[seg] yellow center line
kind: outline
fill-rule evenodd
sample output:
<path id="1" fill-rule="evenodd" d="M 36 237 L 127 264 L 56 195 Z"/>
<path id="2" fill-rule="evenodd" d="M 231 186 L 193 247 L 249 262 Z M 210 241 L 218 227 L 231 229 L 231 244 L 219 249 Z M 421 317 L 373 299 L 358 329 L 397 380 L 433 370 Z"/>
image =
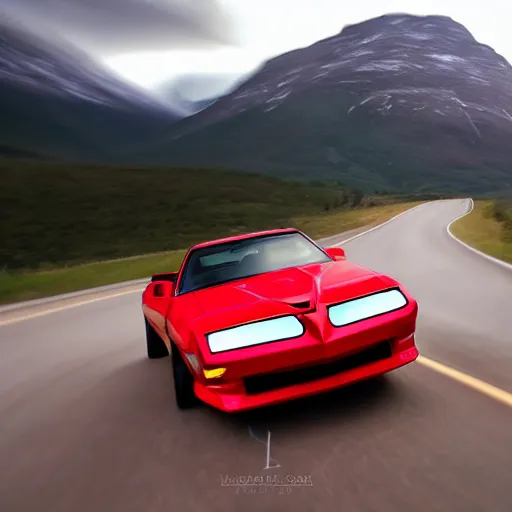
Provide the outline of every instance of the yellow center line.
<path id="1" fill-rule="evenodd" d="M 3 326 L 35 318 L 77 307 L 109 299 L 143 291 L 146 287 L 142 287 L 137 289 L 121 292 L 111 294 L 65 305 L 59 307 L 51 308 L 28 314 L 17 316 L 13 316 L 10 318 L 4 320 L 0 320 L 0 327 Z M 15 312 L 10 312 L 9 314 L 15 315 Z"/>
<path id="2" fill-rule="evenodd" d="M 508 392 L 469 375 L 445 365 L 425 357 L 419 356 L 416 361 L 418 363 L 448 377 L 463 384 L 508 406 L 512 408 L 512 393 Z"/>
<path id="3" fill-rule="evenodd" d="M 448 366 L 420 355 L 416 360 L 416 362 L 467 386 L 512 408 L 512 394 L 497 387 Z M 55 308 L 47 309 L 34 313 L 26 315 L 18 316 L 4 320 L 0 320 L 0 326 L 7 325 L 65 310 L 109 299 L 143 291 L 146 287 L 142 287 L 137 289 L 128 291 L 120 292 L 74 303 Z"/>

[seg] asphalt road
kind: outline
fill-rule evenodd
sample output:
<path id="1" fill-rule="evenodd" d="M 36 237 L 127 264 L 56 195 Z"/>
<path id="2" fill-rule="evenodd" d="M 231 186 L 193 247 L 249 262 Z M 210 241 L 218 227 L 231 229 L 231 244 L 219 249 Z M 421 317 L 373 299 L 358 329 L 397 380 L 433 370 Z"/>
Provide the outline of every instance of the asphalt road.
<path id="1" fill-rule="evenodd" d="M 131 293 L 0 326 L 0 511 L 96 512 L 225 511 L 385 511 L 510 512 L 512 504 L 512 408 L 417 362 L 380 379 L 310 399 L 239 415 L 227 415 L 206 407 L 179 413 L 174 404 L 169 359 L 147 361 L 139 293 Z M 422 354 L 512 393 L 512 273 L 466 250 L 447 235 L 446 225 L 465 211 L 467 201 L 433 202 L 411 211 L 379 229 L 345 244 L 348 259 L 397 277 L 419 300 L 418 345 Z M 306 476 L 309 486 L 255 490 L 221 485 L 226 474 L 233 477 L 279 475 Z M 270 448 L 270 465 L 267 461 L 267 444 Z"/>

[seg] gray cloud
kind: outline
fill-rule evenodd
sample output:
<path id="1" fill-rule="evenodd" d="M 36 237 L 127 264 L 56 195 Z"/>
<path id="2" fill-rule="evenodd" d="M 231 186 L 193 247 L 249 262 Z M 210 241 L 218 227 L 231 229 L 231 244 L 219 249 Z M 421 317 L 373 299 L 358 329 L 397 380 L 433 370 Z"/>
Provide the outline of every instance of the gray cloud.
<path id="1" fill-rule="evenodd" d="M 54 33 L 68 40 L 92 54 L 103 56 L 133 51 L 162 50 L 180 47 L 192 48 L 203 47 L 214 44 L 235 44 L 229 18 L 214 0 L 0 0 L 0 6 L 8 15 L 16 17 L 38 32 Z"/>

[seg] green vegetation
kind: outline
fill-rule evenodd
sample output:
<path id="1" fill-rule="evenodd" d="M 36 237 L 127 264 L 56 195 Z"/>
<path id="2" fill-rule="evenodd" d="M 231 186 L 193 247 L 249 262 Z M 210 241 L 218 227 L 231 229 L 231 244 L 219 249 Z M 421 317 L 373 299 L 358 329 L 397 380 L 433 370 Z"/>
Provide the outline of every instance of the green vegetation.
<path id="1" fill-rule="evenodd" d="M 391 196 L 365 197 L 359 191 L 342 187 L 308 186 L 304 183 L 286 182 L 265 176 L 215 170 L 167 169 L 147 169 L 83 166 L 68 166 L 64 164 L 7 160 L 0 163 L 1 180 L 0 197 L 2 212 L 0 223 L 2 242 L 0 249 L 0 302 L 25 300 L 148 276 L 154 273 L 177 268 L 187 247 L 203 240 L 256 230 L 290 226 L 302 229 L 315 238 L 327 236 L 365 225 L 380 222 L 417 203 L 399 204 L 400 198 Z"/>
<path id="2" fill-rule="evenodd" d="M 291 225 L 300 229 L 306 233 L 314 239 L 322 238 L 359 228 L 364 226 L 369 227 L 382 223 L 405 210 L 413 207 L 421 203 L 421 201 L 407 202 L 396 202 L 397 198 L 387 204 L 378 203 L 376 200 L 369 198 L 363 207 L 327 214 L 323 213 L 321 214 L 297 217 L 292 219 Z"/>
<path id="3" fill-rule="evenodd" d="M 505 244 L 512 243 L 512 201 L 503 199 L 498 199 L 493 202 L 492 213 L 494 217 L 501 225 L 501 239 Z"/>
<path id="4" fill-rule="evenodd" d="M 154 273 L 177 270 L 185 253 L 185 249 L 122 259 L 87 264 L 46 271 L 27 271 L 10 273 L 6 272 L 0 273 L 0 303 L 6 303 L 33 299 L 146 277 Z M 325 237 L 360 227 L 380 224 L 397 214 L 420 203 L 415 202 L 383 205 L 375 207 L 363 207 L 356 209 L 292 218 L 289 225 L 298 227 L 314 238 Z"/>
<path id="5" fill-rule="evenodd" d="M 7 303 L 34 299 L 91 288 L 146 277 L 152 274 L 177 269 L 181 263 L 185 251 L 173 251 L 166 253 L 161 253 L 132 258 L 93 263 L 48 271 L 30 272 L 0 273 L 0 303 Z"/>
<path id="6" fill-rule="evenodd" d="M 504 200 L 496 200 L 492 201 L 476 201 L 473 212 L 459 220 L 452 227 L 453 234 L 463 241 L 481 251 L 492 256 L 512 263 L 512 202 Z"/>
<path id="7" fill-rule="evenodd" d="M 316 188 L 263 176 L 213 170 L 173 169 L 158 168 L 146 169 L 97 166 L 68 166 L 64 164 L 21 161 L 4 161 L 0 166 L 0 191 L 2 244 L 0 250 L 0 268 L 9 271 L 24 269 L 45 269 L 184 248 L 203 240 L 236 233 L 289 225 L 296 214 L 313 215 L 323 212 L 356 206 L 362 199 L 361 192 L 347 189 Z"/>

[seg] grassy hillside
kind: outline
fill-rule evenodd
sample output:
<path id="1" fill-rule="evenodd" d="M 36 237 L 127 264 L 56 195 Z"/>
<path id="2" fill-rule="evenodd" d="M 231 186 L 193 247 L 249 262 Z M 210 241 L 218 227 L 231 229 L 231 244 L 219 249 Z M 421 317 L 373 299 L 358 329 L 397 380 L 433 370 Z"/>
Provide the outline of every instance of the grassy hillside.
<path id="1" fill-rule="evenodd" d="M 452 227 L 452 233 L 468 244 L 477 249 L 496 258 L 512 263 L 512 201 L 498 200 L 493 201 L 476 201 L 473 212 L 456 222 Z"/>
<path id="2" fill-rule="evenodd" d="M 383 187 L 396 193 L 426 192 L 474 194 L 501 190 L 512 187 L 512 175 L 509 164 L 509 157 L 503 152 L 506 145 L 506 134 L 494 129 L 492 125 L 486 127 L 486 137 L 476 145 L 471 142 L 474 133 L 467 121 L 440 116 L 428 120 L 418 117 L 414 119 L 408 111 L 398 114 L 396 105 L 388 116 L 357 109 L 348 116 L 348 111 L 358 103 L 358 94 L 332 88 L 319 91 L 303 91 L 295 93 L 277 108 L 267 112 L 261 107 L 255 107 L 171 141 L 157 141 L 142 155 L 133 157 L 152 159 L 177 165 L 196 166 L 212 165 L 254 172 L 261 172 L 287 179 L 333 179 L 368 192 Z M 193 116 L 173 126 L 173 130 L 177 133 L 195 121 Z"/>
<path id="3" fill-rule="evenodd" d="M 318 215 L 329 211 L 356 206 L 362 199 L 362 194 L 356 191 L 344 189 L 338 184 L 327 186 L 319 182 L 316 186 L 282 181 L 265 176 L 225 172 L 221 170 L 152 169 L 76 166 L 46 162 L 0 160 L 0 202 L 2 210 L 0 229 L 2 242 L 0 250 L 0 268 L 9 271 L 28 268 L 41 269 L 185 248 L 198 241 L 234 233 L 292 225 L 292 217 Z"/>
<path id="4" fill-rule="evenodd" d="M 176 270 L 181 263 L 185 250 L 172 251 L 116 260 L 98 262 L 46 271 L 0 272 L 0 303 L 5 303 L 32 299 L 130 280 L 149 276 L 154 273 Z M 400 212 L 416 205 L 419 202 L 393 203 L 376 206 L 363 206 L 352 209 L 337 209 L 311 215 L 301 215 L 291 218 L 289 224 L 298 227 L 314 238 L 324 237 L 364 226 L 376 225 L 384 222 Z M 393 201 L 391 197 L 386 201 Z"/>
<path id="5" fill-rule="evenodd" d="M 365 196 L 358 190 L 345 188 L 338 182 L 317 180 L 310 183 L 283 181 L 270 177 L 212 169 L 146 169 L 66 165 L 61 163 L 18 160 L 0 160 L 0 230 L 2 243 L 0 247 L 0 302 L 25 300 L 133 279 L 179 267 L 185 249 L 196 242 L 241 232 L 289 226 L 300 228 L 316 239 L 363 226 L 382 222 L 427 197 L 396 197 L 383 192 L 375 196 Z"/>

